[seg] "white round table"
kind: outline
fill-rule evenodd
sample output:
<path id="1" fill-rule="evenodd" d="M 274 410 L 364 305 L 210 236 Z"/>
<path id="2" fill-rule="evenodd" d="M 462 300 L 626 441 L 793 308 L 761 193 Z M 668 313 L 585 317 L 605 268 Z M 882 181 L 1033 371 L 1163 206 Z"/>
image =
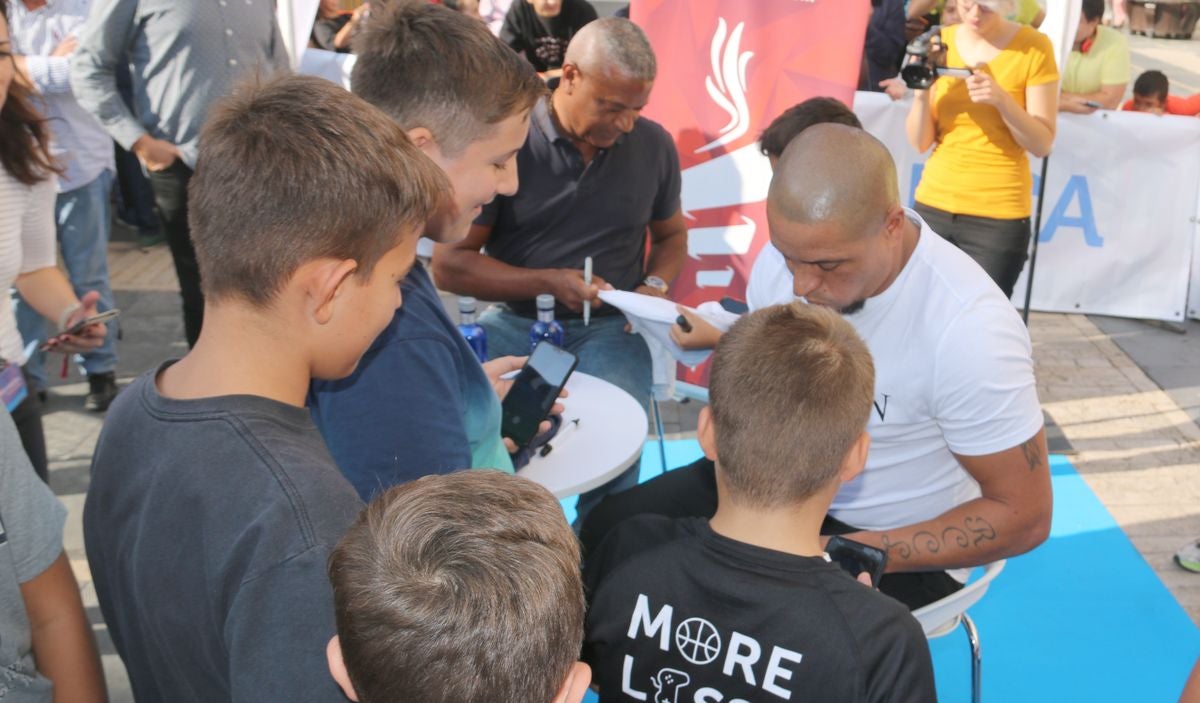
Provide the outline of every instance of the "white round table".
<path id="1" fill-rule="evenodd" d="M 640 458 L 648 432 L 648 422 L 645 410 L 632 396 L 611 383 L 587 374 L 575 372 L 565 385 L 570 394 L 561 401 L 565 408 L 560 434 L 548 443 L 553 449 L 545 456 L 536 455 L 516 474 L 541 484 L 559 499 L 579 494 L 602 485 L 617 476 Z M 575 418 L 580 421 L 575 429 L 567 431 L 568 426 Z"/>

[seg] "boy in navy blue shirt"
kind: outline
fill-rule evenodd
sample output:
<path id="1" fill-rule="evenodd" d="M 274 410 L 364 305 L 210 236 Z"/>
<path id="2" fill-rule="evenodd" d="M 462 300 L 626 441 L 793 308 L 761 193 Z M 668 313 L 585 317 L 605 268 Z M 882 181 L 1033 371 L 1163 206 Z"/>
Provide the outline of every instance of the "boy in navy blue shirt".
<path id="1" fill-rule="evenodd" d="M 387 487 L 425 475 L 478 467 L 514 470 L 508 452 L 515 448 L 500 437 L 501 408 L 498 393 L 507 387 L 500 376 L 521 366 L 523 358 L 505 357 L 481 366 L 445 311 L 427 271 L 418 264 L 402 285 L 405 303 L 368 350 L 356 372 L 343 380 L 314 382 L 307 402 L 337 464 L 365 501 Z M 427 236 L 446 242 L 462 239 L 475 215 L 497 195 L 512 195 L 518 187 L 516 155 L 527 136 L 531 108 L 546 89 L 532 68 L 475 20 L 436 4 L 396 3 L 374 13 L 357 39 L 358 56 L 352 77 L 354 92 L 387 113 L 448 176 L 455 192 L 455 206 Z"/>

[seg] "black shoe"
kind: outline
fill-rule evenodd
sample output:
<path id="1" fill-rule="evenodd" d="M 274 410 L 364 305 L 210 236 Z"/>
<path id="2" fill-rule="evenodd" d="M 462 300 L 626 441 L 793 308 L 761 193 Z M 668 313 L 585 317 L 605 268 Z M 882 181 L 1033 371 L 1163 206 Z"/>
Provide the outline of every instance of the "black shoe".
<path id="1" fill-rule="evenodd" d="M 85 400 L 85 409 L 100 412 L 106 411 L 118 393 L 118 388 L 114 372 L 88 375 L 89 392 Z"/>
<path id="2" fill-rule="evenodd" d="M 165 236 L 161 230 L 153 229 L 143 229 L 139 231 L 138 242 L 139 248 L 145 250 L 157 246 L 165 241 Z"/>

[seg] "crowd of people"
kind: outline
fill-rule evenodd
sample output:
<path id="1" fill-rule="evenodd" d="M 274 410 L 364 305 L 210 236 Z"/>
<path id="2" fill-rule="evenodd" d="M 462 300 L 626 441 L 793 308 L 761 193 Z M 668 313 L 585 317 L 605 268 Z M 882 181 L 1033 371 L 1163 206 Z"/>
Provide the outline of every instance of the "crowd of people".
<path id="1" fill-rule="evenodd" d="M 581 498 L 574 527 L 547 490 L 514 474 L 520 448 L 501 431 L 502 399 L 529 352 L 537 296 L 549 293 L 578 367 L 649 405 L 651 354 L 600 292 L 617 289 L 665 299 L 687 253 L 679 158 L 668 131 L 640 114 L 653 95 L 659 62 L 645 33 L 625 17 L 600 18 L 585 0 L 400 1 L 320 5 L 311 46 L 356 53 L 351 92 L 319 78 L 292 75 L 271 2 L 185 3 L 169 0 L 3 0 L 0 11 L 0 283 L 19 291 L 20 308 L 0 304 L 0 370 L 7 412 L 0 415 L 0 697 L 34 701 L 104 701 L 104 674 L 62 543 L 63 509 L 49 492 L 39 402 L 41 354 L 80 354 L 95 409 L 108 412 L 95 450 L 83 518 L 85 548 L 101 609 L 138 701 L 579 701 L 593 687 L 604 701 L 673 701 L 684 688 L 713 700 L 936 701 L 929 651 L 912 611 L 962 589 L 969 569 L 1029 551 L 1047 538 L 1052 510 L 1049 464 L 1028 332 L 1008 299 L 1030 240 L 1029 154 L 1044 155 L 1053 146 L 1056 113 L 1067 105 L 1117 107 L 1130 76 L 1117 57 L 1121 41 L 1087 0 L 1072 61 L 1060 76 L 1036 3 L 1005 0 L 879 3 L 871 27 L 926 32 L 932 10 L 959 16 L 940 33 L 948 65 L 975 67 L 972 77 L 915 90 L 907 130 L 917 149 L 935 148 L 911 209 L 902 206 L 893 157 L 840 101 L 815 97 L 785 111 L 763 128 L 760 145 L 775 171 L 767 199 L 770 239 L 750 273 L 747 314 L 707 319 L 685 308 L 671 334 L 684 349 L 714 349 L 709 396 L 696 432 L 705 458 L 637 487 L 638 464 Z M 180 283 L 187 354 L 148 371 L 117 395 L 113 325 L 91 320 L 113 304 L 105 260 L 117 142 L 142 165 Z M 491 354 L 481 362 L 445 311 L 438 290 L 500 302 L 482 316 Z M 887 554 L 883 578 L 844 572 L 825 552 L 834 535 Z M 1176 113 L 1165 76 L 1148 72 L 1135 83 L 1133 109 Z M 896 75 L 868 39 L 871 81 Z M 435 242 L 429 262 L 416 256 L 420 239 Z"/>
<path id="2" fill-rule="evenodd" d="M 1125 23 L 1123 5 L 1123 0 L 1118 0 L 1107 10 L 1105 0 L 1082 0 L 1080 21 L 1067 63 L 1063 68 L 1057 109 L 1062 112 L 1090 114 L 1098 110 L 1130 110 L 1159 114 L 1200 116 L 1200 96 L 1170 96 L 1166 78 L 1159 70 L 1149 70 L 1133 86 L 1133 98 L 1122 103 L 1131 79 L 1130 52 L 1127 40 L 1120 29 Z M 963 22 L 955 2 L 873 0 L 874 9 L 868 29 L 860 89 L 886 92 L 894 99 L 904 98 L 909 92 L 897 74 L 905 58 L 905 45 L 919 34 L 933 27 L 948 28 Z M 993 6 L 1007 21 L 1037 29 L 1045 19 L 1045 12 L 1036 0 L 1006 0 Z M 956 61 L 944 58 L 950 66 L 971 66 L 966 60 L 973 57 L 957 54 Z M 942 43 L 948 47 L 954 42 L 942 31 Z"/>

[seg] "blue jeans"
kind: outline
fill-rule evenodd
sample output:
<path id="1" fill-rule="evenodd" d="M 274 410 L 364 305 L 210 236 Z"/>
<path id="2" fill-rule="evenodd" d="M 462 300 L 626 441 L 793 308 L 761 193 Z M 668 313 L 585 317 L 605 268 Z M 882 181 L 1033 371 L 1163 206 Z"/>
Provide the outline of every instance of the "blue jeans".
<path id="1" fill-rule="evenodd" d="M 70 281 L 77 296 L 93 290 L 100 293 L 99 312 L 111 309 L 114 305 L 108 269 L 107 251 L 110 229 L 110 195 L 113 173 L 106 170 L 90 183 L 57 196 L 55 213 L 58 238 Z M 76 359 L 87 375 L 114 372 L 117 363 L 116 348 L 117 326 L 109 321 L 107 336 L 102 346 Z M 22 300 L 17 304 L 17 323 L 26 345 L 36 339 L 39 344 L 55 332 L 48 321 Z M 46 385 L 44 366 L 46 353 L 35 352 L 24 368 L 28 371 L 36 390 L 44 389 Z"/>
<path id="2" fill-rule="evenodd" d="M 592 317 L 590 326 L 585 327 L 582 320 L 561 320 L 565 333 L 564 348 L 578 357 L 577 371 L 601 378 L 626 391 L 648 409 L 652 383 L 652 361 L 644 340 L 638 335 L 625 333 L 626 318 L 622 315 Z M 495 306 L 480 316 L 479 323 L 487 331 L 489 356 L 493 358 L 510 355 L 525 356 L 531 352 L 529 330 L 535 320 L 513 314 L 504 306 Z M 583 517 L 607 495 L 637 486 L 640 462 L 636 463 L 610 482 L 581 495 L 576 509 L 578 516 L 576 524 L 581 524 Z"/>

